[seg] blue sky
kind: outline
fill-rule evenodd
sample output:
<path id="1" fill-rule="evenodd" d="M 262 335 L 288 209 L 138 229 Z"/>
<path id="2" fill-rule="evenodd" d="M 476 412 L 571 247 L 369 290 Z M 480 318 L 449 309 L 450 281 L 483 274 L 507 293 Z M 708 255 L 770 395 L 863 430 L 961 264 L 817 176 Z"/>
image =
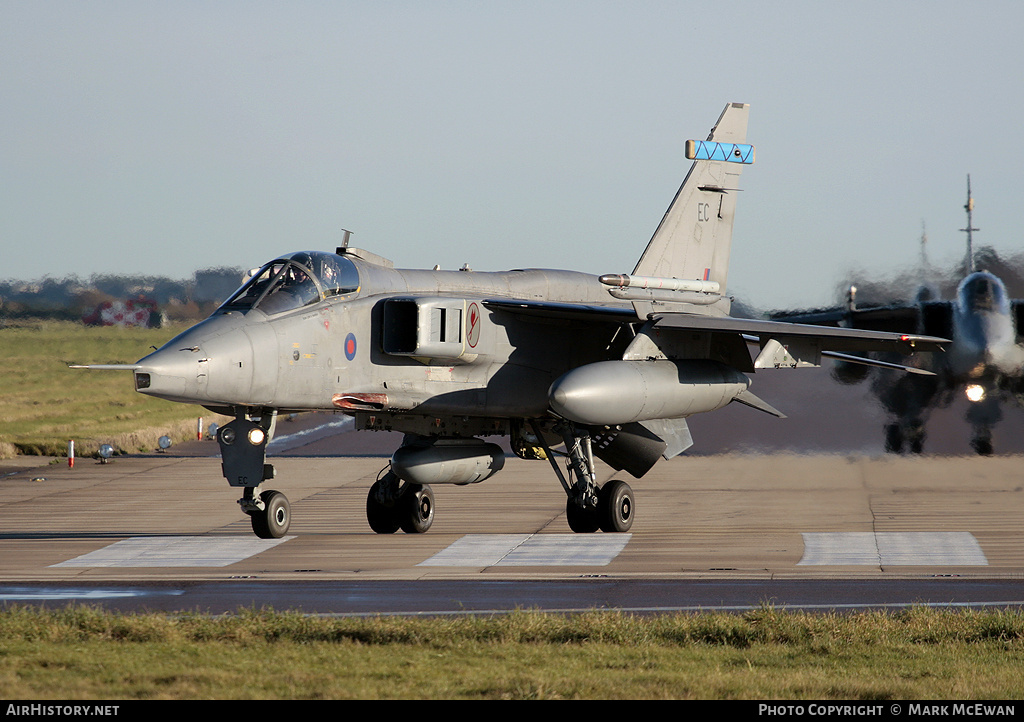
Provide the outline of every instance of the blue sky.
<path id="1" fill-rule="evenodd" d="M 757 163 L 743 172 L 728 291 L 763 308 L 829 303 L 850 270 L 886 276 L 917 263 L 923 226 L 932 262 L 952 265 L 963 254 L 965 181 L 971 173 L 978 243 L 1017 254 L 1024 207 L 1020 202 L 1024 4 L 1017 2 L 605 2 L 408 2 L 118 1 L 0 0 L 0 278 L 30 279 L 113 272 L 188 277 L 199 267 L 258 265 L 281 253 L 338 246 L 343 227 L 354 231 L 353 244 L 393 259 L 398 267 L 567 268 L 602 274 L 630 271 L 686 172 L 684 140 L 705 137 L 727 101 L 751 103 L 748 141 L 757 146 Z"/>

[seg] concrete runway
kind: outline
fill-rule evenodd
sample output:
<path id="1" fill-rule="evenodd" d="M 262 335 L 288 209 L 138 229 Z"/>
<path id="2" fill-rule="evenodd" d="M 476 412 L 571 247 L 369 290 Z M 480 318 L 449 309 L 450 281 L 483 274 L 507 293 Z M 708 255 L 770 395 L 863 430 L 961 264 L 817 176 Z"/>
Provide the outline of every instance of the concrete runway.
<path id="1" fill-rule="evenodd" d="M 912 604 L 1024 606 L 1024 413 L 1008 407 L 994 437 L 998 456 L 970 456 L 962 403 L 933 412 L 924 456 L 886 456 L 881 449 L 884 417 L 864 388 L 831 383 L 826 370 L 759 372 L 754 378 L 754 391 L 790 416 L 783 421 L 738 405 L 689 419 L 695 443 L 686 456 L 660 463 L 641 481 L 619 474 L 635 489 L 637 516 L 630 534 L 571 535 L 564 518 L 565 496 L 547 462 L 508 458 L 504 471 L 477 486 L 435 486 L 436 517 L 425 535 L 375 535 L 364 520 L 366 492 L 401 439 L 398 434 L 355 432 L 341 415 L 311 414 L 281 421 L 270 452 L 279 477 L 268 485 L 285 493 L 292 504 L 292 526 L 285 541 L 258 541 L 236 503 L 240 494 L 222 478 L 215 441 L 193 441 L 166 452 L 119 458 L 105 465 L 89 459 L 38 467 L 23 458 L 0 463 L 0 601 L 53 604 L 85 601 L 120 609 L 229 611 L 263 605 L 322 613 L 353 614 L 612 608 L 642 611 L 748 608 L 764 604 L 815 609 L 854 609 Z"/>
<path id="2" fill-rule="evenodd" d="M 231 610 L 256 604 L 329 613 L 424 613 L 540 607 L 550 609 L 609 607 L 638 610 L 741 608 L 762 603 L 835 609 L 915 603 L 1024 605 L 1024 483 L 1021 457 L 924 456 L 919 458 L 825 454 L 708 454 L 663 461 L 641 481 L 624 476 L 635 489 L 637 516 L 630 534 L 571 535 L 564 517 L 564 494 L 547 463 L 509 458 L 503 472 L 480 484 L 466 487 L 436 486 L 436 520 L 427 535 L 376 535 L 363 518 L 366 492 L 387 459 L 379 456 L 309 456 L 312 445 L 346 446 L 349 454 L 394 440 L 369 432 L 336 433 L 319 439 L 316 432 L 294 435 L 273 459 L 279 476 L 272 484 L 291 501 L 292 525 L 285 541 L 257 540 L 235 501 L 241 495 L 221 477 L 215 441 L 192 442 L 167 453 L 118 458 L 104 465 L 90 458 L 43 467 L 0 469 L 0 601 L 78 600 L 126 608 Z M 313 416 L 313 427 L 333 419 Z"/>

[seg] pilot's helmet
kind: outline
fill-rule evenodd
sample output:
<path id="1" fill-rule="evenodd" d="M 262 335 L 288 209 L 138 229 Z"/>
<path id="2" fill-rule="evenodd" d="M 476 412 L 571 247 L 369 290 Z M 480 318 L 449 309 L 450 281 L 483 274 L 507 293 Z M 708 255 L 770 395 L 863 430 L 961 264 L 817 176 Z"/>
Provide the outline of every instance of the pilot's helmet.
<path id="1" fill-rule="evenodd" d="M 313 260 L 309 253 L 301 252 L 291 256 L 291 260 L 296 263 L 300 264 L 311 270 L 315 270 Z"/>

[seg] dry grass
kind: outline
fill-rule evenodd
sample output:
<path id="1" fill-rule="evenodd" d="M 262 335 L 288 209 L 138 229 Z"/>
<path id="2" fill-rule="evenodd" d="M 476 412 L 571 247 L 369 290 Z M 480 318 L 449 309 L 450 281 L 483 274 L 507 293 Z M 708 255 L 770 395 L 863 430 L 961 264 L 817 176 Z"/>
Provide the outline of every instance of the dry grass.
<path id="1" fill-rule="evenodd" d="M 107 372 L 69 369 L 70 363 L 133 363 L 170 339 L 185 327 L 156 329 L 89 327 L 70 322 L 37 322 L 0 327 L 0 444 L 0 456 L 9 457 L 17 454 L 66 455 L 69 441 L 74 440 L 78 456 L 92 455 L 105 442 L 124 452 L 150 451 L 156 448 L 156 439 L 165 434 L 178 441 L 194 437 L 198 417 L 211 415 L 200 407 L 158 400 L 135 392 L 131 372 Z"/>
<path id="2" fill-rule="evenodd" d="M 608 611 L 563 615 L 524 612 L 492 617 L 425 618 L 329 618 L 251 610 L 228 616 L 180 615 L 119 615 L 81 607 L 52 612 L 19 607 L 0 612 L 0 696 L 9 699 L 578 699 L 997 700 L 1021 698 L 1019 671 L 1024 660 L 1024 615 L 1018 612 L 912 610 L 898 613 L 828 614 L 789 613 L 767 608 L 740 615 L 707 613 L 641 617 Z"/>

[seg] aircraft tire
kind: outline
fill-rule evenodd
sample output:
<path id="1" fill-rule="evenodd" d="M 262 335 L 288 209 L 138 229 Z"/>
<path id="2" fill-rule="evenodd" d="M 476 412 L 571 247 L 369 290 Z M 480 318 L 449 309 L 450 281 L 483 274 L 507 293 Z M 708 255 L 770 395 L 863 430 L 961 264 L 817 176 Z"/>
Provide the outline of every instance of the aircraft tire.
<path id="1" fill-rule="evenodd" d="M 394 534 L 399 528 L 399 522 L 395 507 L 382 504 L 377 497 L 377 492 L 380 482 L 378 481 L 371 486 L 366 500 L 366 515 L 370 528 L 377 534 Z"/>
<path id="2" fill-rule="evenodd" d="M 629 531 L 633 522 L 635 507 L 632 489 L 627 483 L 620 480 L 611 480 L 602 487 L 599 492 L 598 518 L 600 529 L 605 532 L 620 533 Z"/>
<path id="3" fill-rule="evenodd" d="M 918 423 L 911 427 L 907 435 L 907 440 L 909 445 L 909 449 L 912 454 L 922 454 L 925 437 L 925 430 L 922 424 Z"/>
<path id="4" fill-rule="evenodd" d="M 568 524 L 571 530 L 576 533 L 592 533 L 597 531 L 600 527 L 598 513 L 596 509 L 584 509 L 574 502 L 573 498 L 568 498 L 566 504 L 566 515 Z"/>
<path id="5" fill-rule="evenodd" d="M 885 427 L 885 450 L 889 453 L 902 453 L 904 440 L 902 430 L 898 424 L 890 424 Z"/>
<path id="6" fill-rule="evenodd" d="M 993 445 L 990 437 L 979 436 L 972 439 L 971 444 L 972 449 L 979 455 L 986 456 L 993 454 Z"/>
<path id="7" fill-rule="evenodd" d="M 430 485 L 408 484 L 403 490 L 398 505 L 398 524 L 405 533 L 425 533 L 432 524 L 434 513 L 434 498 Z"/>
<path id="8" fill-rule="evenodd" d="M 268 539 L 275 538 L 282 538 L 287 532 L 290 526 L 290 506 L 286 497 L 283 493 L 273 490 L 269 490 L 262 493 L 260 497 L 264 504 L 264 511 L 249 514 L 253 531 L 260 538 Z"/>

